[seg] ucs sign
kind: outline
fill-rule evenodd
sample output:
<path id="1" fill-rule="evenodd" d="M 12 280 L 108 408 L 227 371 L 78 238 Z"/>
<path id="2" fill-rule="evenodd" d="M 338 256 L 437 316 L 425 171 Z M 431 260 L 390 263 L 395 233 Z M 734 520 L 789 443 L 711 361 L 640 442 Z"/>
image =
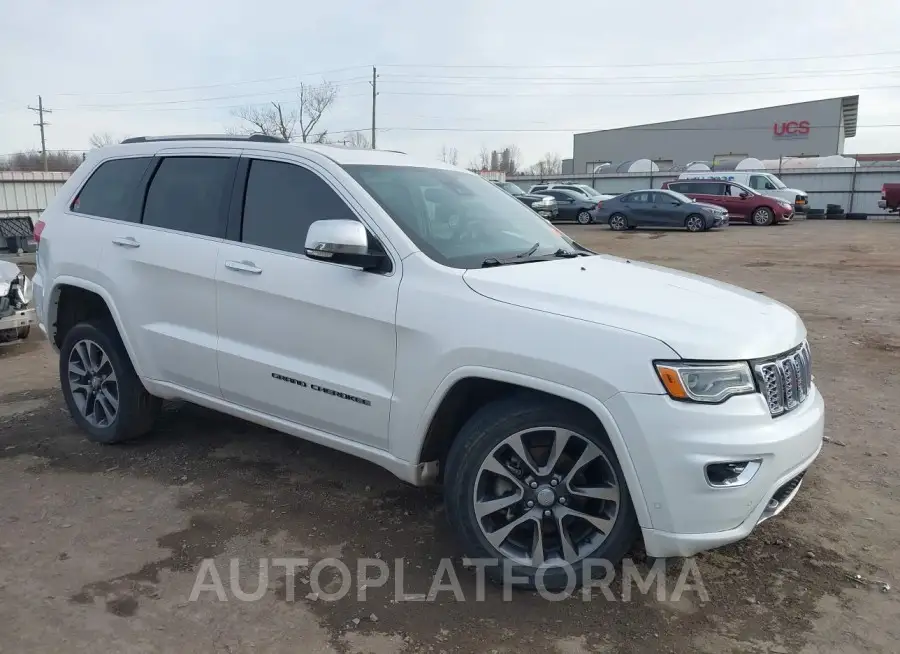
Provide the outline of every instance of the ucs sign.
<path id="1" fill-rule="evenodd" d="M 800 138 L 807 136 L 810 131 L 810 125 L 808 120 L 801 121 L 791 121 L 779 123 L 774 123 L 773 128 L 773 134 L 775 137 Z"/>

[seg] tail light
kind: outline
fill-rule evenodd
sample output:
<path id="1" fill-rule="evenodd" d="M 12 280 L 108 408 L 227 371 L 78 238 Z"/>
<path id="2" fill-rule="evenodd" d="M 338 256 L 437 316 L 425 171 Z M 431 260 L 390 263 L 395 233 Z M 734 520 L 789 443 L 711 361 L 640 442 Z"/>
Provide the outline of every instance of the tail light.
<path id="1" fill-rule="evenodd" d="M 883 185 L 881 191 L 881 199 L 884 200 L 886 199 L 886 185 Z"/>
<path id="2" fill-rule="evenodd" d="M 35 243 L 39 244 L 40 242 L 41 234 L 45 226 L 44 221 L 40 220 L 34 225 L 33 232 Z"/>

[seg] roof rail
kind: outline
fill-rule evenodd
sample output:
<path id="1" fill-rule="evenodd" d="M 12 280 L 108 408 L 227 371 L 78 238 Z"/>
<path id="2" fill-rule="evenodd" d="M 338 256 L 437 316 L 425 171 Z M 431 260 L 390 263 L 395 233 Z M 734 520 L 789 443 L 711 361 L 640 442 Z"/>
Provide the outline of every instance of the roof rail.
<path id="1" fill-rule="evenodd" d="M 270 142 L 271 143 L 288 143 L 288 141 L 279 137 L 263 134 L 239 135 L 221 135 L 209 134 L 207 135 L 185 135 L 163 136 L 142 136 L 126 138 L 121 143 L 126 144 L 162 141 L 179 141 L 202 140 L 231 141 Z"/>

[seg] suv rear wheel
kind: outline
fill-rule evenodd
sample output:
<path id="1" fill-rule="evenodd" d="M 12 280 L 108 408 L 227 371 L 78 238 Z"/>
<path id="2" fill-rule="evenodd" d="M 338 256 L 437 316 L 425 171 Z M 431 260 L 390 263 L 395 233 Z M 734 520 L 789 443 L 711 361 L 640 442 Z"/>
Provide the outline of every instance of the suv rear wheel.
<path id="1" fill-rule="evenodd" d="M 637 537 L 638 523 L 619 462 L 606 435 L 598 426 L 563 402 L 522 395 L 483 406 L 463 427 L 450 450 L 445 473 L 445 494 L 448 517 L 468 557 L 497 562 L 485 566 L 486 576 L 496 583 L 557 590 L 582 584 L 601 569 L 596 561 L 603 559 L 616 566 Z"/>
<path id="2" fill-rule="evenodd" d="M 100 323 L 86 322 L 77 324 L 68 331 L 60 348 L 60 377 L 63 394 L 72 418 L 94 443 L 114 443 L 138 437 L 150 431 L 161 406 L 161 400 L 150 395 L 143 386 L 132 365 L 114 325 L 105 321 Z"/>

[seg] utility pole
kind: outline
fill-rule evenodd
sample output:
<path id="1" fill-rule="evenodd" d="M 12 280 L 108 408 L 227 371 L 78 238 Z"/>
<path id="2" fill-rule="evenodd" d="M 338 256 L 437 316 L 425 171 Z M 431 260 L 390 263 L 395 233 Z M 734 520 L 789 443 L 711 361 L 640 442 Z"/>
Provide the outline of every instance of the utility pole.
<path id="1" fill-rule="evenodd" d="M 45 173 L 48 169 L 48 165 L 45 136 L 45 126 L 50 124 L 44 121 L 44 113 L 52 113 L 52 111 L 43 107 L 42 98 L 39 94 L 38 99 L 38 108 L 28 106 L 28 109 L 37 112 L 40 122 L 33 124 L 40 127 L 42 159 L 43 167 Z"/>
<path id="2" fill-rule="evenodd" d="M 371 148 L 376 149 L 376 107 L 377 85 L 377 72 L 376 67 L 373 66 L 371 86 L 372 86 L 372 112 L 371 135 Z"/>

